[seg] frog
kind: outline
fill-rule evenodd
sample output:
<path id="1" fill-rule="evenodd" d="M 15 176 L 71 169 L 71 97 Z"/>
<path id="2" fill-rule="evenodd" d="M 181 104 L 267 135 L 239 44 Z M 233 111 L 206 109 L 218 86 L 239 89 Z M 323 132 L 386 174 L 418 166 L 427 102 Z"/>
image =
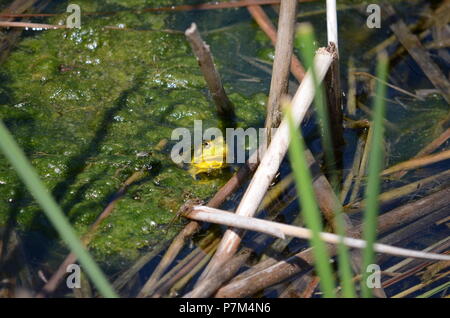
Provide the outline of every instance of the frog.
<path id="1" fill-rule="evenodd" d="M 213 172 L 219 171 L 227 167 L 226 159 L 228 151 L 228 147 L 222 136 L 219 136 L 212 140 L 207 140 L 203 142 L 201 146 L 195 151 L 192 159 L 190 165 L 188 172 L 195 179 L 197 179 L 197 176 L 204 173 L 209 174 Z"/>

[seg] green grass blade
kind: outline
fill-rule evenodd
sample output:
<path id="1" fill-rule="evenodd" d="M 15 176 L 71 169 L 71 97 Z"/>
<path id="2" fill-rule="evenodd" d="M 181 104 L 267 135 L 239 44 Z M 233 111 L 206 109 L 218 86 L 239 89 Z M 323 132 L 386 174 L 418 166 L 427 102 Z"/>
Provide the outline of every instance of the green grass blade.
<path id="1" fill-rule="evenodd" d="M 342 288 L 342 296 L 346 298 L 356 298 L 356 292 L 355 285 L 353 280 L 353 276 L 352 267 L 350 260 L 350 255 L 348 247 L 340 241 L 337 247 L 338 268 L 339 276 Z M 342 213 L 342 211 L 336 211 L 335 219 L 336 225 L 336 233 L 341 237 L 345 237 L 344 223 Z"/>
<path id="2" fill-rule="evenodd" d="M 301 23 L 297 30 L 295 39 L 296 47 L 299 48 L 305 66 L 308 70 L 312 70 L 312 77 L 316 93 L 315 96 L 314 104 L 317 115 L 319 127 L 321 135 L 322 144 L 325 157 L 325 161 L 329 172 L 330 182 L 335 190 L 337 187 L 338 179 L 336 169 L 333 144 L 331 134 L 330 123 L 323 84 L 322 85 L 319 81 L 316 73 L 312 67 L 316 50 L 317 50 L 315 37 L 313 27 L 308 23 Z"/>
<path id="3" fill-rule="evenodd" d="M 290 110 L 286 110 L 286 114 L 289 124 L 291 138 L 291 142 L 289 148 L 289 154 L 296 184 L 297 192 L 301 202 L 301 207 L 304 217 L 306 225 L 312 230 L 312 237 L 309 242 L 313 248 L 313 252 L 315 263 L 315 267 L 320 278 L 320 285 L 325 297 L 329 298 L 336 297 L 335 292 L 335 284 L 330 263 L 329 254 L 325 242 L 321 239 L 319 234 L 322 230 L 322 225 L 321 216 L 315 198 L 315 194 L 312 185 L 312 178 L 306 160 L 304 149 L 304 143 L 300 133 L 295 128 L 291 115 Z"/>
<path id="4" fill-rule="evenodd" d="M 381 80 L 377 82 L 374 104 L 372 146 L 369 157 L 368 170 L 368 179 L 365 193 L 366 203 L 366 207 L 364 215 L 363 232 L 363 239 L 367 241 L 367 245 L 363 252 L 363 259 L 361 289 L 363 297 L 372 297 L 372 291 L 367 285 L 367 281 L 369 274 L 366 270 L 367 266 L 374 263 L 375 257 L 373 246 L 376 239 L 377 220 L 379 207 L 380 179 L 380 172 L 382 171 L 383 155 L 383 151 L 382 147 L 384 131 L 383 122 L 385 111 L 385 103 L 386 87 L 385 83 L 388 70 L 388 56 L 384 53 L 380 54 L 377 66 L 377 77 Z"/>
<path id="5" fill-rule="evenodd" d="M 2 121 L 0 119 L 0 147 L 3 152 L 22 180 L 34 197 L 56 229 L 61 237 L 69 247 L 76 255 L 81 265 L 101 294 L 105 297 L 118 297 L 114 291 L 101 270 L 86 250 L 80 241 L 64 214 L 60 208 L 51 196 L 21 149 Z"/>
<path id="6" fill-rule="evenodd" d="M 306 68 L 311 70 L 315 89 L 316 91 L 314 104 L 318 118 L 324 152 L 325 152 L 325 159 L 330 172 L 331 183 L 336 190 L 338 180 L 335 168 L 335 161 L 327 105 L 326 107 L 324 88 L 319 82 L 313 66 L 315 53 L 316 49 L 314 32 L 312 26 L 307 23 L 302 23 L 297 30 L 296 39 L 296 44 L 297 48 L 303 47 L 300 51 L 302 55 Z M 339 275 L 342 287 L 342 295 L 348 298 L 352 298 L 356 296 L 355 287 L 352 278 L 352 271 L 348 249 L 344 244 L 339 244 L 337 248 L 339 271 Z M 335 211 L 335 218 L 336 222 L 335 227 L 337 235 L 345 236 L 345 234 L 341 211 Z"/>

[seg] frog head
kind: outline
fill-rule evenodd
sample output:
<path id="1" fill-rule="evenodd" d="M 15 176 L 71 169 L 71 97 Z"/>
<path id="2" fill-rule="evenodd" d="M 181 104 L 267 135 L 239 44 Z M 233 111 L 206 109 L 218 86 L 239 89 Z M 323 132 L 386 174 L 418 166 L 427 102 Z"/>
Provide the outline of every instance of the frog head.
<path id="1" fill-rule="evenodd" d="M 205 173 L 210 173 L 217 170 L 227 167 L 226 160 L 228 149 L 223 137 L 219 136 L 212 140 L 207 140 L 203 142 L 201 146 L 195 151 L 193 157 L 191 161 L 189 172 L 194 179 L 195 179 L 198 174 Z"/>

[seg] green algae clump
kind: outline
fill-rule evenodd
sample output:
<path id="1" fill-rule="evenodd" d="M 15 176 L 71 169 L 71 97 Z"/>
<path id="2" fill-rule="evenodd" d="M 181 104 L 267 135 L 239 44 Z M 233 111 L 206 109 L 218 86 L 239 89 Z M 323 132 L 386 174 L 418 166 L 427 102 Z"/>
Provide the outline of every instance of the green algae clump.
<path id="1" fill-rule="evenodd" d="M 81 29 L 50 30 L 25 36 L 1 68 L 0 115 L 79 234 L 84 234 L 122 186 L 124 181 L 136 171 L 146 171 L 145 177 L 133 184 L 117 202 L 113 213 L 101 225 L 89 246 L 96 258 L 113 266 L 116 261 L 136 259 L 141 248 L 146 248 L 173 236 L 181 225 L 167 227 L 184 201 L 190 198 L 206 199 L 215 193 L 229 175 L 225 174 L 200 181 L 193 180 L 186 170 L 172 162 L 170 155 L 172 130 L 179 127 L 193 128 L 193 120 L 203 120 L 204 128 L 220 126 L 196 61 L 183 35 L 166 33 L 156 30 L 165 24 L 166 15 L 124 12 L 114 16 L 99 18 L 83 18 Z M 40 232 L 51 238 L 56 238 L 56 234 L 33 199 L 4 158 L 0 156 L 0 224 L 5 224 L 13 217 L 23 230 Z M 238 120 L 241 126 L 260 123 L 264 113 L 260 94 L 253 99 L 233 92 L 231 99 L 239 105 Z M 79 1 L 81 7 L 91 11 L 114 7 L 148 6 L 150 1 L 109 1 L 102 2 L 106 7 L 86 1 Z M 129 30 L 144 25 L 153 30 Z M 161 150 L 157 145 L 163 140 L 170 140 Z M 168 2 L 160 1 L 152 6 L 164 5 Z M 62 18 L 55 18 L 51 22 L 56 23 Z"/>

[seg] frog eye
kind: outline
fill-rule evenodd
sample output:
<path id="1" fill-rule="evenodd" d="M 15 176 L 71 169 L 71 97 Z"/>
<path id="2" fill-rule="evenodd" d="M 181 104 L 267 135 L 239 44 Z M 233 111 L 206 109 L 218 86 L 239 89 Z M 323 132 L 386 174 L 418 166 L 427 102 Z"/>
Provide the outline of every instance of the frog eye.
<path id="1" fill-rule="evenodd" d="M 203 144 L 203 145 L 205 148 L 209 148 L 211 144 L 210 141 L 205 141 Z"/>

